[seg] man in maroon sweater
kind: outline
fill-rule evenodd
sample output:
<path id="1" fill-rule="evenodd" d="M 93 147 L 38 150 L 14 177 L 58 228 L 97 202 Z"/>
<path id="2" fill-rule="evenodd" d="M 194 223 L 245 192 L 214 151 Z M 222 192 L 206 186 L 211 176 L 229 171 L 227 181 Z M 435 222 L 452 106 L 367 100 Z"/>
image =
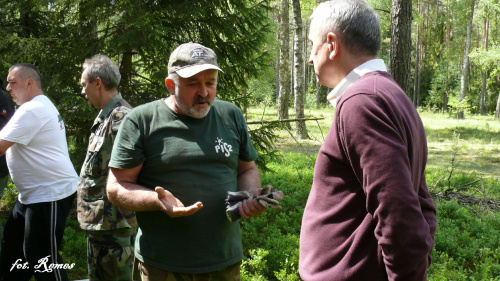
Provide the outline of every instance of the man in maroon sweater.
<path id="1" fill-rule="evenodd" d="M 318 83 L 334 89 L 328 96 L 328 100 L 336 107 L 333 123 L 325 141 L 318 154 L 312 187 L 304 213 L 300 241 L 300 254 L 299 271 L 302 278 L 307 281 L 353 280 L 357 281 L 370 280 L 426 280 L 427 270 L 430 264 L 436 226 L 436 211 L 427 187 L 424 173 L 427 157 L 427 148 L 425 132 L 420 118 L 412 103 L 386 70 L 384 62 L 376 58 L 380 45 L 380 27 L 376 12 L 361 0 L 336 0 L 320 3 L 313 13 L 309 36 L 312 46 L 310 61 L 314 66 Z"/>

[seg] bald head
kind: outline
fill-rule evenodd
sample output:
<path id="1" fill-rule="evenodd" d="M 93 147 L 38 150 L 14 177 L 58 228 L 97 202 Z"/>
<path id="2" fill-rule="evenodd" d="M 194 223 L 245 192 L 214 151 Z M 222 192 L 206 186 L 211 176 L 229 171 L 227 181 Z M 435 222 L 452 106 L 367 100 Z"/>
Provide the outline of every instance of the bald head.
<path id="1" fill-rule="evenodd" d="M 41 76 L 39 71 L 36 66 L 33 65 L 28 63 L 20 63 L 12 66 L 9 70 L 9 72 L 16 70 L 17 75 L 23 80 L 21 81 L 26 81 L 27 79 L 31 79 L 35 82 L 36 86 L 40 89 L 42 88 L 41 80 Z"/>
<path id="2" fill-rule="evenodd" d="M 21 64 L 17 64 L 11 67 L 8 74 L 7 79 L 8 84 L 6 90 L 9 91 L 13 99 L 16 104 L 21 105 L 31 100 L 36 96 L 43 95 L 41 88 L 41 79 L 40 74 L 38 70 L 35 66 L 30 64 L 23 63 Z"/>

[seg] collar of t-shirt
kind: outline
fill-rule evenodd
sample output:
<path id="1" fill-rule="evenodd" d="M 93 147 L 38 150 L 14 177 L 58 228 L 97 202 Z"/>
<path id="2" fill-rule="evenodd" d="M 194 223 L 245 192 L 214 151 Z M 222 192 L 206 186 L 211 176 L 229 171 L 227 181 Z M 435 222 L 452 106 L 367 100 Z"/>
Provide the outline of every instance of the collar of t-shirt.
<path id="1" fill-rule="evenodd" d="M 327 99 L 332 105 L 335 109 L 338 98 L 340 98 L 351 85 L 364 75 L 370 72 L 377 71 L 387 71 L 384 61 L 381 59 L 374 59 L 366 62 L 360 65 L 351 71 L 327 96 Z"/>

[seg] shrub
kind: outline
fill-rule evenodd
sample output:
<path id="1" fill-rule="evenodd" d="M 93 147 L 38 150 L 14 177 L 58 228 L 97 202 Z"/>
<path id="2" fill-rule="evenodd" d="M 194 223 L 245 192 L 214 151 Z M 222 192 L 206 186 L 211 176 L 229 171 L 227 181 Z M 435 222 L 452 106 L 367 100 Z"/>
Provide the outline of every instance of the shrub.
<path id="1" fill-rule="evenodd" d="M 449 201 L 437 205 L 438 211 L 438 230 L 436 234 L 435 245 L 433 256 L 433 262 L 429 270 L 429 280 L 500 280 L 500 234 L 497 229 L 500 229 L 500 214 L 475 214 L 473 209 L 461 206 L 456 201 Z"/>

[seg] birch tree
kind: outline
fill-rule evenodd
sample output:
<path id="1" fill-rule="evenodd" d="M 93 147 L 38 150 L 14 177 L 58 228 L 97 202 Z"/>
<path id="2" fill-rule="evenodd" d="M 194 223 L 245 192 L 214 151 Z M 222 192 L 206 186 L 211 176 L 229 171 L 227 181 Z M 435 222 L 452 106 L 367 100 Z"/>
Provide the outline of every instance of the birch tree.
<path id="1" fill-rule="evenodd" d="M 290 85 L 291 81 L 290 76 L 290 66 L 289 37 L 289 0 L 281 0 L 280 13 L 279 41 L 280 43 L 279 72 L 279 92 L 277 104 L 278 112 L 278 119 L 281 120 L 285 119 L 289 119 L 288 108 L 289 99 L 290 95 Z M 286 122 L 283 124 L 289 129 L 291 129 L 290 123 Z"/>
<path id="2" fill-rule="evenodd" d="M 486 112 L 485 107 L 487 92 L 487 72 L 483 70 L 482 75 L 482 85 L 480 103 L 480 114 L 484 115 Z M 487 51 L 488 49 L 488 45 L 489 25 L 489 21 L 488 14 L 485 7 L 485 9 L 486 15 L 484 19 L 483 29 L 484 37 L 484 50 Z"/>
<path id="3" fill-rule="evenodd" d="M 304 68 L 303 45 L 304 39 L 302 29 L 303 31 L 302 23 L 300 1 L 298 0 L 292 0 L 293 13 L 294 17 L 294 78 L 295 113 L 296 119 L 304 118 L 304 100 L 305 96 L 304 77 Z M 304 120 L 300 121 L 296 121 L 296 134 L 298 139 L 307 139 L 309 138 L 305 122 Z"/>
<path id="4" fill-rule="evenodd" d="M 418 105 L 419 96 L 420 88 L 420 48 L 421 40 L 420 42 L 421 32 L 421 28 L 419 23 L 417 23 L 416 41 L 415 48 L 415 65 L 414 82 L 413 103 L 416 108 Z M 420 14 L 420 6 L 418 2 L 417 3 L 417 9 Z"/>
<path id="5" fill-rule="evenodd" d="M 474 12 L 475 0 L 471 0 L 471 8 L 468 14 L 468 21 L 467 26 L 465 46 L 463 62 L 463 68 L 461 77 L 460 98 L 460 103 L 464 100 L 467 92 L 469 73 L 470 72 L 469 65 L 469 54 L 470 50 L 471 38 L 473 20 Z M 463 110 L 459 109 L 457 114 L 457 118 L 462 119 L 464 118 L 464 114 Z"/>

